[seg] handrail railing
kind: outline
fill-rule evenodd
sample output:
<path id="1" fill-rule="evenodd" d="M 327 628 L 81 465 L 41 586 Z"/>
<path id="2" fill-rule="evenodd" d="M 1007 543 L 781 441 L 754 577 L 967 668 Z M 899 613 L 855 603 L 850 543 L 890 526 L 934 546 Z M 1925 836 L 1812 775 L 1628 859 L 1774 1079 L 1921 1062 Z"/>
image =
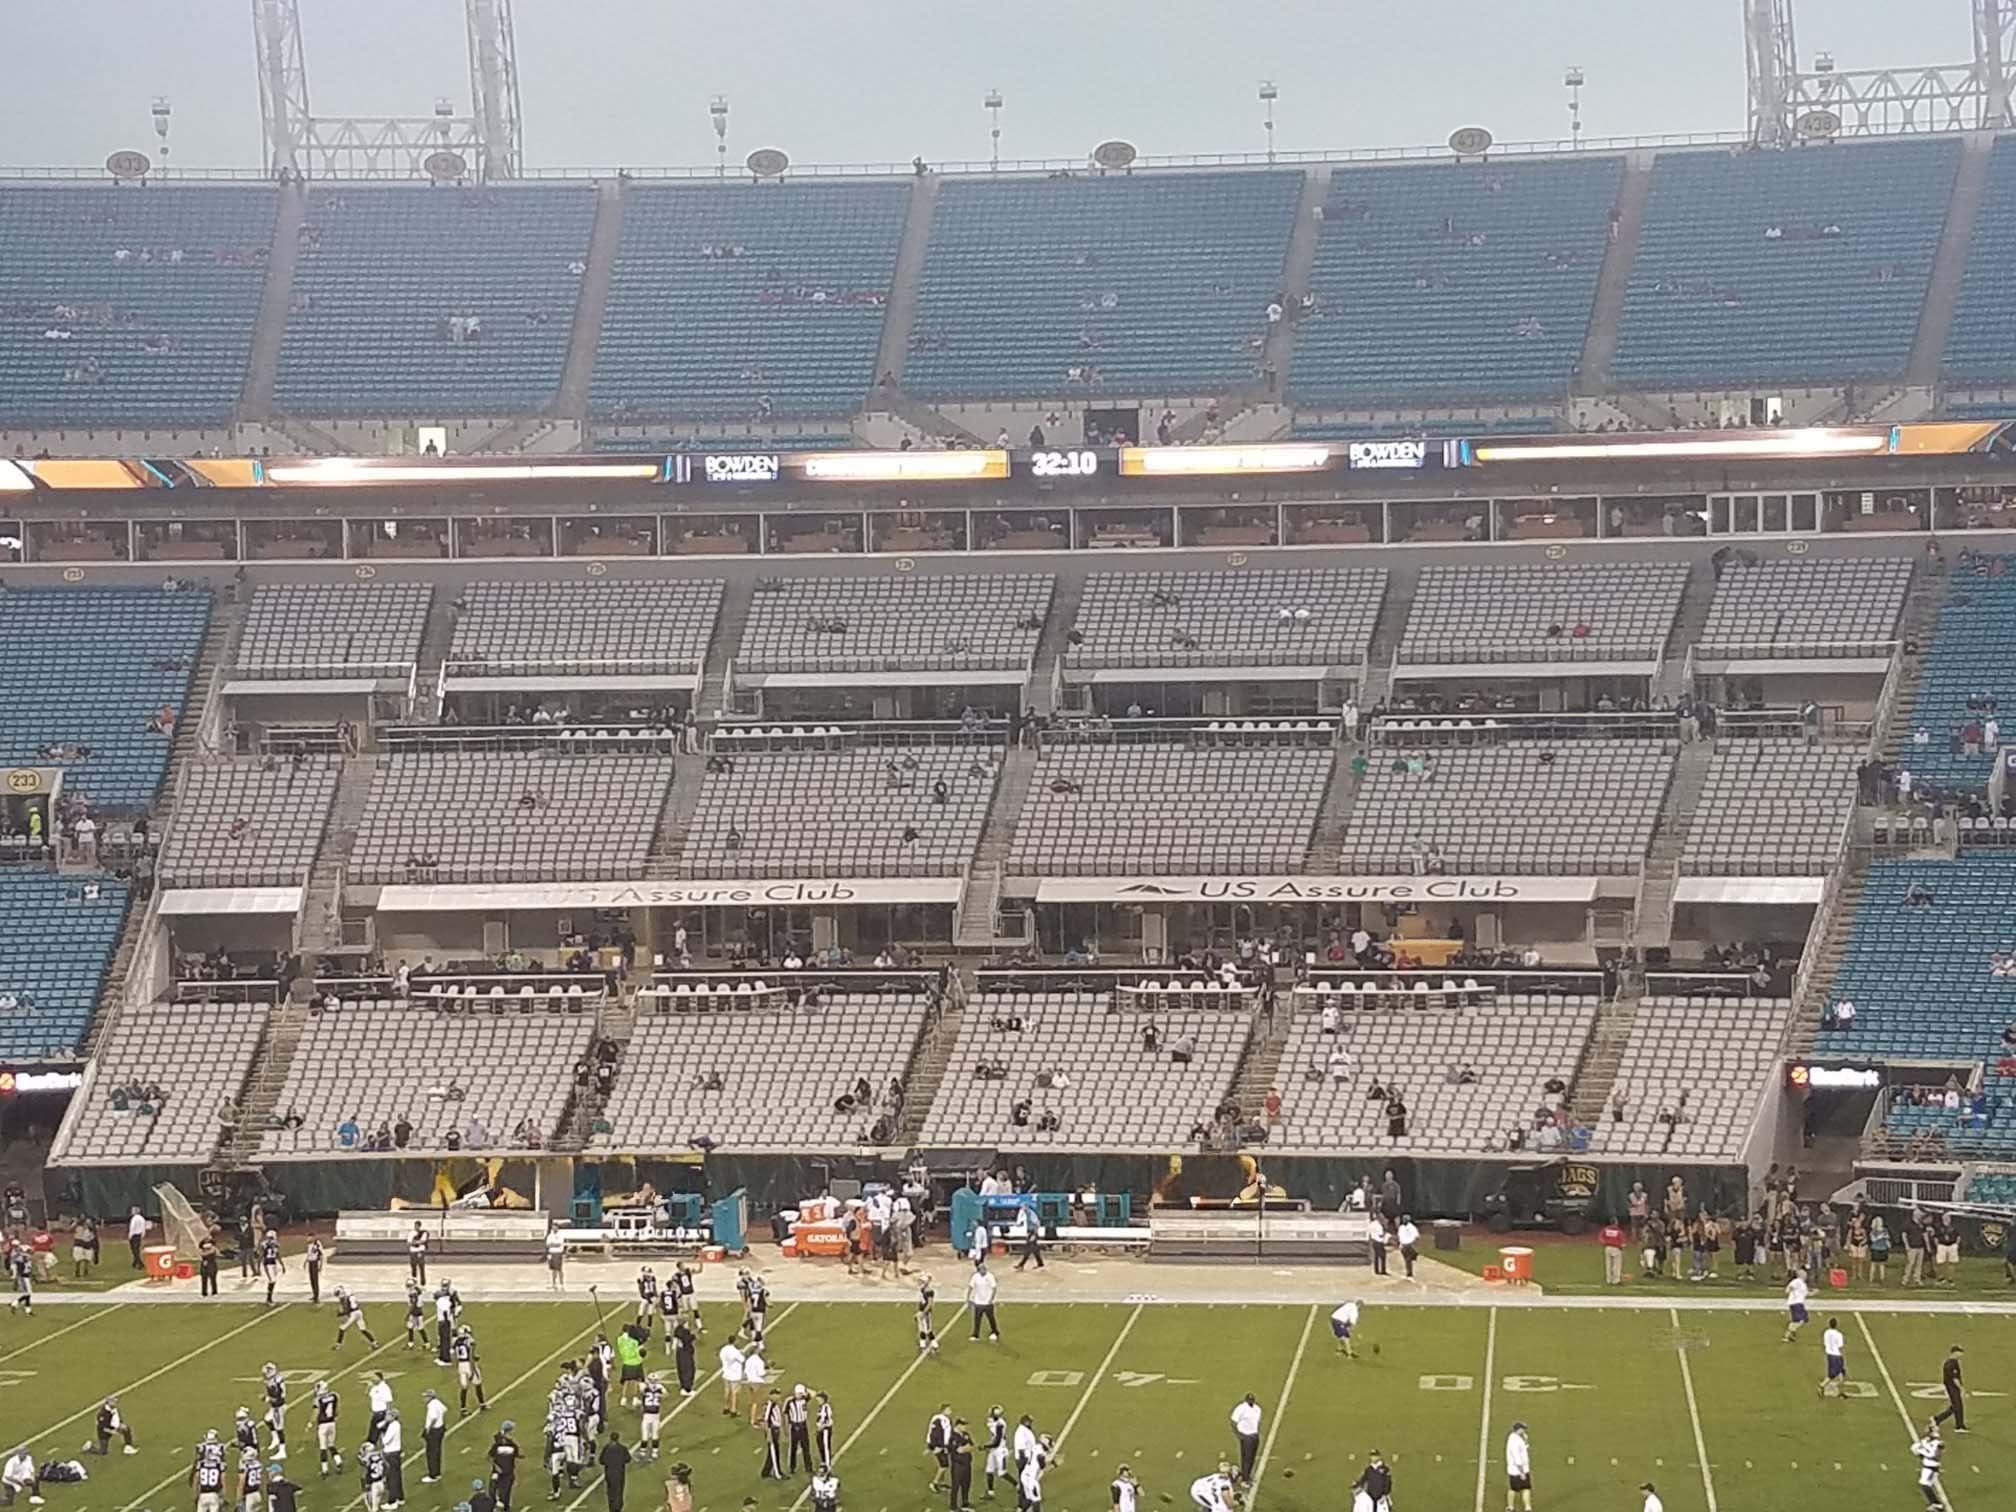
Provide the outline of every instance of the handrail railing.
<path id="1" fill-rule="evenodd" d="M 1893 639 L 1801 641 L 1753 640 L 1700 641 L 1694 649 L 1701 660 L 1813 660 L 1888 657 L 1898 649 L 1900 643 Z"/>
<path id="2" fill-rule="evenodd" d="M 379 749 L 391 754 L 437 748 L 458 749 L 513 749 L 559 747 L 567 754 L 643 749 L 677 751 L 679 732 L 671 726 L 642 723 L 587 724 L 557 723 L 476 726 L 425 724 L 382 725 L 378 732 Z"/>
<path id="3" fill-rule="evenodd" d="M 1852 867 L 1852 846 L 1855 828 L 1855 809 L 1851 804 L 1839 830 L 1820 900 L 1814 911 L 1793 980 L 1793 1012 L 1779 1048 L 1781 1054 L 1789 1050 L 1792 1037 L 1804 1013 L 1838 904 L 1840 892 Z"/>
<path id="4" fill-rule="evenodd" d="M 551 675 L 561 677 L 685 676 L 697 679 L 703 674 L 702 662 L 690 657 L 546 657 L 509 659 L 469 658 L 443 660 L 441 678 L 462 677 L 475 679 Z"/>
<path id="5" fill-rule="evenodd" d="M 1665 642 L 1620 642 L 1592 637 L 1579 638 L 1565 633 L 1542 643 L 1513 646 L 1488 645 L 1480 639 L 1475 655 L 1456 654 L 1459 648 L 1441 648 L 1429 655 L 1425 647 L 1411 651 L 1404 640 L 1395 649 L 1395 665 L 1436 666 L 1475 665 L 1486 668 L 1524 663 L 1641 662 L 1657 664 L 1662 658 Z"/>
<path id="6" fill-rule="evenodd" d="M 1539 713 L 1479 711 L 1472 713 L 1421 713 L 1389 710 L 1370 723 L 1371 743 L 1396 746 L 1446 744 L 1449 738 L 1499 741 L 1637 737 L 1651 739 L 1678 738 L 1678 715 L 1669 710 Z"/>
<path id="7" fill-rule="evenodd" d="M 281 682 L 288 681 L 312 682 L 365 679 L 404 682 L 409 702 L 414 694 L 418 668 L 414 662 L 399 660 L 379 661 L 234 664 L 223 670 L 220 680 Z"/>

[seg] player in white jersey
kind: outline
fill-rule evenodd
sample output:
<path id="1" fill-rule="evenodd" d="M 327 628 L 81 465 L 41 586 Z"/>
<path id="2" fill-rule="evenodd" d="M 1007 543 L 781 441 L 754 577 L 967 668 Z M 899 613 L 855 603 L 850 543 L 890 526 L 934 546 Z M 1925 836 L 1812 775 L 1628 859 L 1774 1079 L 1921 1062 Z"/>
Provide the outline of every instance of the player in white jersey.
<path id="1" fill-rule="evenodd" d="M 1508 1481 L 1507 1512 L 1520 1512 L 1523 1497 L 1523 1512 L 1532 1512 L 1533 1503 L 1530 1437 L 1526 1423 L 1514 1422 L 1504 1445 Z"/>
<path id="2" fill-rule="evenodd" d="M 1139 1512 L 1140 1487 L 1129 1466 L 1123 1463 L 1119 1467 L 1110 1488 L 1112 1512 Z"/>
<path id="3" fill-rule="evenodd" d="M 1825 1363 L 1825 1375 L 1818 1388 L 1823 1396 L 1839 1397 L 1848 1378 L 1845 1356 L 1845 1337 L 1836 1318 L 1830 1318 L 1822 1340 Z"/>
<path id="4" fill-rule="evenodd" d="M 1221 1463 L 1216 1472 L 1196 1479 L 1191 1483 L 1190 1493 L 1194 1506 L 1201 1512 L 1236 1512 L 1237 1506 L 1235 1484 L 1229 1465 Z"/>
<path id="5" fill-rule="evenodd" d="M 1783 1341 L 1789 1343 L 1795 1340 L 1799 1331 L 1808 1321 L 1807 1301 L 1809 1294 L 1809 1286 L 1803 1270 L 1795 1268 L 1785 1288 L 1788 1322 Z"/>
<path id="6" fill-rule="evenodd" d="M 1340 1353 L 1347 1358 L 1356 1358 L 1352 1335 L 1359 1325 L 1361 1314 L 1361 1304 L 1355 1300 L 1348 1300 L 1335 1309 L 1331 1315 L 1331 1326 Z"/>
<path id="7" fill-rule="evenodd" d="M 353 1325 L 357 1327 L 365 1340 L 375 1352 L 378 1344 L 365 1322 L 361 1304 L 340 1284 L 333 1293 L 337 1314 L 337 1332 L 334 1348 L 341 1349 L 346 1331 Z"/>
<path id="8" fill-rule="evenodd" d="M 1928 1508 L 1943 1509 L 1947 1506 L 1943 1493 L 1940 1476 L 1943 1447 L 1937 1423 L 1929 1423 L 1922 1435 L 1911 1444 L 1911 1451 L 1919 1462 L 1918 1483 Z"/>

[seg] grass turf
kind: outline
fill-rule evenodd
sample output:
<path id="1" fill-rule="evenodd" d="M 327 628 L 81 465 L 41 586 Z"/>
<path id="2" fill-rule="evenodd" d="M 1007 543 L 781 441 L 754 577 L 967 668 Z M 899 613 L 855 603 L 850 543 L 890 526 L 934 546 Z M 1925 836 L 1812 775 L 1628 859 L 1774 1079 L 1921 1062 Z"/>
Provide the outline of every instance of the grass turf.
<path id="1" fill-rule="evenodd" d="M 1797 1344 L 1785 1345 L 1779 1312 L 1368 1306 L 1357 1361 L 1338 1358 L 1324 1307 L 1016 1304 L 1011 1284 L 1004 1298 L 1002 1343 L 970 1342 L 968 1316 L 944 1304 L 941 1353 L 919 1361 L 909 1307 L 890 1303 L 809 1303 L 773 1308 L 770 1355 L 778 1383 L 804 1382 L 833 1394 L 847 1512 L 945 1506 L 927 1487 L 924 1422 L 944 1402 L 978 1431 L 992 1402 L 1058 1436 L 1062 1453 L 1045 1486 L 1048 1512 L 1099 1512 L 1118 1464 L 1129 1462 L 1147 1490 L 1144 1511 L 1187 1506 L 1188 1482 L 1236 1451 L 1226 1414 L 1246 1390 L 1263 1403 L 1265 1455 L 1255 1501 L 1272 1512 L 1335 1512 L 1369 1449 L 1381 1448 L 1396 1470 L 1396 1504 L 1412 1509 L 1502 1508 L 1504 1435 L 1515 1419 L 1531 1426 L 1539 1509 L 1636 1509 L 1639 1481 L 1654 1480 L 1670 1512 L 1921 1505 L 1905 1427 L 1940 1406 L 1938 1365 L 1950 1343 L 1965 1344 L 1973 1434 L 1949 1440 L 1945 1480 L 1954 1506 L 1968 1512 L 2005 1502 L 2016 1479 L 2016 1396 L 2016 1338 L 2016 1316 L 1841 1313 L 1854 1387 L 1840 1400 L 1817 1394 L 1825 1300 Z M 545 1395 L 560 1361 L 582 1350 L 595 1328 L 588 1301 L 473 1304 L 492 1410 L 451 1422 L 443 1483 L 420 1486 L 420 1390 L 431 1385 L 453 1403 L 452 1373 L 404 1347 L 397 1304 L 367 1307 L 379 1351 L 352 1337 L 337 1354 L 328 1306 L 57 1306 L 0 1325 L 0 1432 L 46 1457 L 75 1455 L 101 1396 L 117 1390 L 142 1452 L 87 1459 L 88 1483 L 48 1486 L 49 1512 L 131 1512 L 192 1505 L 186 1479 L 190 1447 L 209 1426 L 227 1438 L 234 1407 L 259 1408 L 257 1378 L 263 1360 L 297 1373 L 290 1406 L 291 1475 L 304 1485 L 303 1512 L 355 1512 L 354 1448 L 365 1422 L 364 1381 L 377 1368 L 392 1378 L 407 1426 L 409 1512 L 443 1512 L 466 1495 L 496 1423 L 511 1416 L 528 1457 L 519 1479 L 519 1507 L 551 1507 L 538 1453 Z M 662 1460 L 633 1467 L 625 1507 L 641 1512 L 660 1506 L 663 1470 L 679 1457 L 693 1464 L 698 1507 L 731 1512 L 749 1497 L 765 1512 L 802 1508 L 805 1481 L 763 1482 L 759 1434 L 722 1414 L 712 1357 L 734 1314 L 715 1305 L 702 1349 L 703 1389 L 666 1422 Z M 315 1375 L 326 1372 L 343 1395 L 344 1472 L 318 1480 L 306 1405 Z M 555 1512 L 604 1512 L 605 1497 L 592 1478 L 563 1494 Z M 634 1443 L 635 1412 L 617 1408 L 613 1420 Z M 654 1337 L 652 1368 L 667 1368 Z"/>
<path id="2" fill-rule="evenodd" d="M 1475 1275 L 1498 1263 L 1500 1245 L 1520 1245 L 1533 1249 L 1533 1280 L 1551 1295 L 1592 1296 L 1608 1293 L 1650 1294 L 1681 1299 L 1706 1293 L 1769 1300 L 1782 1295 L 1784 1283 L 1775 1264 L 1755 1267 L 1755 1280 L 1745 1281 L 1737 1277 L 1731 1251 L 1726 1245 L 1717 1258 L 1718 1276 L 1696 1282 L 1684 1278 L 1689 1261 L 1683 1256 L 1683 1279 L 1639 1277 L 1637 1250 L 1627 1250 L 1626 1279 L 1622 1289 L 1604 1285 L 1602 1248 L 1593 1231 L 1576 1237 L 1544 1232 L 1519 1232 L 1500 1236 L 1473 1226 L 1464 1230 L 1461 1250 L 1431 1252 L 1436 1260 Z M 1969 1256 L 1936 1287 L 1907 1290 L 1902 1285 L 1903 1261 L 1893 1255 L 1885 1282 L 1853 1281 L 1840 1295 L 1843 1300 L 1880 1299 L 2016 1301 L 2016 1286 L 2007 1277 L 2003 1260 L 1993 1256 Z"/>

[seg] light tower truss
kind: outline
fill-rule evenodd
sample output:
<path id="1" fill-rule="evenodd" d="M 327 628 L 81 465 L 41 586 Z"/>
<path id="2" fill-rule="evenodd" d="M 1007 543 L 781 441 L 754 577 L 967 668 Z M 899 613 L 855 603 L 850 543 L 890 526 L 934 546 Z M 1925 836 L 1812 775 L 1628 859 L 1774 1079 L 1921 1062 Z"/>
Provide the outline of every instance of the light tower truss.
<path id="1" fill-rule="evenodd" d="M 275 177 L 396 179 L 441 176 L 492 180 L 516 178 L 523 169 L 522 125 L 511 0 L 464 0 L 472 109 L 463 115 L 443 101 L 433 115 L 377 118 L 316 116 L 310 108 L 299 0 L 252 0 L 260 89 L 265 168 Z M 459 159 L 463 172 L 449 173 Z"/>
<path id="2" fill-rule="evenodd" d="M 1805 71 L 1797 66 L 1791 0 L 1744 0 L 1750 135 L 1759 145 L 1784 146 L 1804 138 L 2007 129 L 2016 125 L 2016 0 L 1972 0 L 1974 60 L 1961 64 L 1838 70 L 1824 53 Z"/>

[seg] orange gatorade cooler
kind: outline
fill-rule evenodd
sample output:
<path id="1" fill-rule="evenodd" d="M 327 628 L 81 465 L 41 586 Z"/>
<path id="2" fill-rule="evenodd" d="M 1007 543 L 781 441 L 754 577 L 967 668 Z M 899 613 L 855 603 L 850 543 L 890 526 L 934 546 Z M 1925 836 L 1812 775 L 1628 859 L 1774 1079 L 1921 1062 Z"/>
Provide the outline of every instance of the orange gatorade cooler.
<path id="1" fill-rule="evenodd" d="M 1533 1252 L 1530 1248 L 1521 1246 L 1507 1246 L 1500 1249 L 1500 1270 L 1506 1282 L 1513 1285 L 1528 1285 L 1532 1279 L 1532 1262 Z"/>
<path id="2" fill-rule="evenodd" d="M 143 1270 L 148 1281 L 164 1281 L 172 1279 L 176 1270 L 176 1252 L 173 1246 L 167 1245 L 145 1246 L 142 1251 Z"/>

